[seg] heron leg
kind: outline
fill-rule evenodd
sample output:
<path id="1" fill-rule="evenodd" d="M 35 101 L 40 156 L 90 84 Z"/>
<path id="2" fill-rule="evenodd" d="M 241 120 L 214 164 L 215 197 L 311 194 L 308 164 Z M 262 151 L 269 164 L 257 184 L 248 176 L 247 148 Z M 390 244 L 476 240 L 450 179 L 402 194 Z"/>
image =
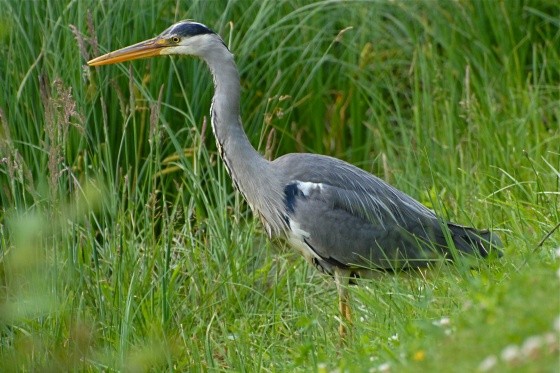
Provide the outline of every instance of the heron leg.
<path id="1" fill-rule="evenodd" d="M 352 323 L 348 289 L 349 281 L 349 277 L 350 273 L 346 270 L 339 269 L 335 269 L 334 273 L 334 277 L 339 297 L 339 310 L 340 316 L 339 335 L 343 341 L 346 337 L 348 333 L 347 327 Z"/>

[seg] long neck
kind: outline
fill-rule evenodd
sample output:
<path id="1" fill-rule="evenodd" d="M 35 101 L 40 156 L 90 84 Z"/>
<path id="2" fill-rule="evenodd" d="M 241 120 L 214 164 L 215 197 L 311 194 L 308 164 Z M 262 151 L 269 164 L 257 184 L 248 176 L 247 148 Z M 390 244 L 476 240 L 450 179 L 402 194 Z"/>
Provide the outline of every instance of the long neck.
<path id="1" fill-rule="evenodd" d="M 211 111 L 211 119 L 212 127 L 220 154 L 235 185 L 247 201 L 254 212 L 258 213 L 265 221 L 273 225 L 272 229 L 276 230 L 274 222 L 278 206 L 274 206 L 278 199 L 269 193 L 269 185 L 277 180 L 273 172 L 271 163 L 255 150 L 249 141 L 243 129 L 240 118 L 240 83 L 238 71 L 232 55 L 225 46 L 221 48 L 215 48 L 205 59 L 211 71 L 213 77 L 215 88 Z M 266 230 L 270 230 L 268 224 Z"/>
<path id="2" fill-rule="evenodd" d="M 211 115 L 212 128 L 222 157 L 233 179 L 241 187 L 245 180 L 242 177 L 244 173 L 253 171 L 253 167 L 248 167 L 247 163 L 262 167 L 268 162 L 253 148 L 246 135 L 241 124 L 240 113 L 240 84 L 239 75 L 232 55 L 225 47 L 214 50 L 212 57 L 206 60 L 213 77 L 215 90 L 212 102 Z"/>

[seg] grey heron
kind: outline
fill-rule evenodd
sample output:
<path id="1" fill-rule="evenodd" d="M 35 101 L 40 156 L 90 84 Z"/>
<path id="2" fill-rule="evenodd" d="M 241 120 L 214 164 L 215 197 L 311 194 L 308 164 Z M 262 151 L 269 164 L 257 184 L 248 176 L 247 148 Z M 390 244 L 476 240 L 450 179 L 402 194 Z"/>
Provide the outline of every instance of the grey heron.
<path id="1" fill-rule="evenodd" d="M 334 277 L 339 296 L 339 311 L 341 315 L 339 331 L 343 337 L 346 333 L 346 322 L 351 323 L 348 286 L 353 277 L 367 277 L 375 270 L 395 270 L 425 266 L 438 257 L 452 259 L 462 254 L 486 257 L 491 251 L 499 253 L 502 244 L 498 236 L 487 230 L 478 230 L 444 221 L 424 205 L 375 176 L 342 160 L 322 155 L 299 153 L 284 155 L 272 161 L 265 159 L 251 144 L 243 129 L 240 117 L 240 80 L 234 57 L 219 35 L 203 24 L 191 21 L 179 21 L 154 38 L 109 53 L 91 60 L 88 65 L 97 66 L 161 55 L 188 55 L 201 58 L 208 66 L 213 77 L 214 94 L 210 111 L 212 128 L 220 155 L 236 189 L 242 194 L 255 215 L 259 216 L 269 237 L 282 237 L 318 270 Z"/>

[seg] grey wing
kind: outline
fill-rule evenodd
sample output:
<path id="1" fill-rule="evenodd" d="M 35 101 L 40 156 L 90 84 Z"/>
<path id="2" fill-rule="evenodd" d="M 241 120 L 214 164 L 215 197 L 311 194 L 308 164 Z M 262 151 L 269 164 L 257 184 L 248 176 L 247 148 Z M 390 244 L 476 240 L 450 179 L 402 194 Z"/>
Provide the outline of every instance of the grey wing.
<path id="1" fill-rule="evenodd" d="M 405 201 L 387 201 L 362 190 L 346 189 L 324 183 L 295 180 L 286 186 L 284 191 L 288 225 L 290 229 L 290 241 L 302 250 L 309 250 L 308 254 L 317 266 L 327 272 L 332 273 L 331 267 L 354 268 L 377 268 L 394 269 L 399 267 L 423 265 L 434 256 L 434 244 L 445 239 L 436 239 L 441 229 L 434 215 L 419 213 L 409 207 Z"/>
<path id="2" fill-rule="evenodd" d="M 316 260 L 323 260 L 334 265 L 352 267 L 372 267 L 389 268 L 424 265 L 428 261 L 446 251 L 447 243 L 440 222 L 435 214 L 417 201 L 371 174 L 339 159 L 324 156 L 300 153 L 286 155 L 277 159 L 274 163 L 285 175 L 284 197 L 292 244 L 300 243 L 298 248 L 302 251 L 308 250 Z"/>

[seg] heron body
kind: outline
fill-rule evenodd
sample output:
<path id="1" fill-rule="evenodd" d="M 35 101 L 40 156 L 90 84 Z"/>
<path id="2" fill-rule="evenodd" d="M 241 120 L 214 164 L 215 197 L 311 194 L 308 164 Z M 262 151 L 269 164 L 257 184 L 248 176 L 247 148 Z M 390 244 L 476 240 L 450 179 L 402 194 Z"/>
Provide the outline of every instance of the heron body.
<path id="1" fill-rule="evenodd" d="M 233 55 L 218 35 L 202 24 L 190 21 L 182 21 L 173 25 L 155 38 L 104 55 L 87 62 L 92 66 L 116 63 L 144 57 L 175 54 L 196 56 L 205 61 L 211 71 L 215 88 L 211 109 L 211 121 L 219 152 L 237 190 L 242 194 L 254 213 L 260 217 L 270 237 L 283 237 L 320 271 L 331 275 L 335 278 L 340 297 L 340 311 L 346 319 L 350 319 L 346 286 L 350 277 L 366 275 L 376 269 L 393 270 L 427 265 L 431 261 L 443 257 L 454 258 L 456 253 L 483 256 L 502 244 L 498 237 L 486 230 L 478 230 L 445 222 L 422 204 L 373 175 L 342 160 L 322 155 L 300 153 L 284 155 L 272 161 L 266 159 L 253 148 L 243 129 L 240 118 L 240 79 Z M 341 324 L 340 333 L 345 333 L 345 326 Z"/>

